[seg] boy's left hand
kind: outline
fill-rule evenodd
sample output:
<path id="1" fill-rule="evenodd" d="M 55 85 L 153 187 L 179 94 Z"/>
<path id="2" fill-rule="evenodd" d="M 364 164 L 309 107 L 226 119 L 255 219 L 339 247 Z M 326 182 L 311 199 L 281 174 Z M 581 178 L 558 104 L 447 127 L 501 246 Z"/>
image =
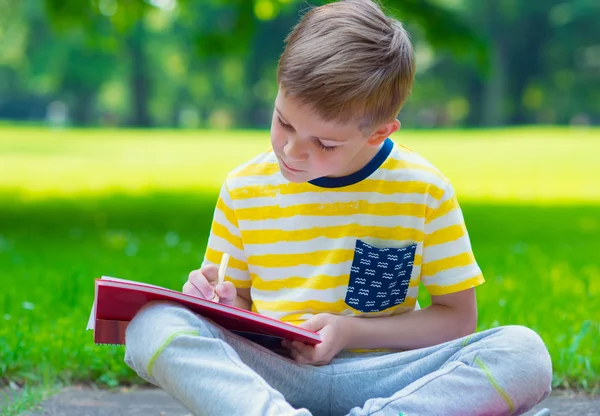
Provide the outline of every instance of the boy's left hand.
<path id="1" fill-rule="evenodd" d="M 297 341 L 290 342 L 286 340 L 281 343 L 285 348 L 289 349 L 292 357 L 295 361 L 301 364 L 324 365 L 328 363 L 338 353 L 345 348 L 346 340 L 345 326 L 343 324 L 344 319 L 348 317 L 334 315 L 326 313 L 314 315 L 315 316 L 297 326 L 319 333 L 321 337 L 321 343 L 314 345 L 310 345 Z"/>

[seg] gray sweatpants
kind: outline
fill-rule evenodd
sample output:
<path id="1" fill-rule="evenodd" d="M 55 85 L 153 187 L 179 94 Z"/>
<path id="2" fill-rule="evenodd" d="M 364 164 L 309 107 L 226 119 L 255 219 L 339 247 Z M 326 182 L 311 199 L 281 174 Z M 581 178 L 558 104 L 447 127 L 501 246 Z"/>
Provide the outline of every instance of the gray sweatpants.
<path id="1" fill-rule="evenodd" d="M 552 368 L 548 352 L 539 336 L 525 327 L 513 326 L 495 328 L 432 347 L 403 352 L 341 353 L 326 366 L 301 365 L 226 330 L 180 306 L 164 302 L 147 304 L 129 324 L 126 334 L 126 362 L 139 376 L 160 387 L 177 399 L 195 415 L 261 415 L 363 415 L 424 416 L 515 415 L 522 414 L 544 399 L 550 392 Z"/>

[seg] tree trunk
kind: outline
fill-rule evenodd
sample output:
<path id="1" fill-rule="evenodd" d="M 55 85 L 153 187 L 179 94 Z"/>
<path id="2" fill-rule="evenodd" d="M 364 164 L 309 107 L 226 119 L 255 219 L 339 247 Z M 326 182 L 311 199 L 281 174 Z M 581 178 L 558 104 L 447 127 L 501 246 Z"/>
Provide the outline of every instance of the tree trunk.
<path id="1" fill-rule="evenodd" d="M 151 84 L 148 71 L 146 55 L 144 49 L 145 31 L 143 21 L 139 20 L 134 26 L 132 31 L 126 40 L 127 49 L 129 53 L 131 65 L 130 74 L 131 97 L 133 104 L 133 113 L 131 118 L 130 125 L 138 127 L 151 127 L 152 123 L 148 108 Z"/>
<path id="2" fill-rule="evenodd" d="M 81 89 L 79 89 L 74 96 L 74 103 L 73 107 L 69 109 L 71 113 L 71 118 L 74 125 L 79 126 L 85 126 L 93 124 L 93 109 L 95 94 L 94 92 Z"/>
<path id="3" fill-rule="evenodd" d="M 505 96 L 506 84 L 506 76 L 507 74 L 504 53 L 501 45 L 495 41 L 491 52 L 492 66 L 490 77 L 484 85 L 482 105 L 483 103 L 483 112 L 482 116 L 483 124 L 487 126 L 501 126 L 506 124 Z"/>
<path id="4" fill-rule="evenodd" d="M 510 121 L 513 124 L 523 124 L 535 122 L 534 114 L 527 108 L 523 104 L 523 97 L 526 89 L 531 81 L 538 77 L 543 70 L 543 65 L 540 47 L 545 44 L 550 35 L 552 30 L 549 25 L 548 20 L 545 13 L 539 11 L 527 18 L 521 25 L 528 28 L 536 28 L 525 31 L 521 37 L 517 40 L 512 42 L 514 50 L 507 62 L 507 69 L 513 82 L 509 89 L 512 100 L 513 98 L 514 109 Z"/>

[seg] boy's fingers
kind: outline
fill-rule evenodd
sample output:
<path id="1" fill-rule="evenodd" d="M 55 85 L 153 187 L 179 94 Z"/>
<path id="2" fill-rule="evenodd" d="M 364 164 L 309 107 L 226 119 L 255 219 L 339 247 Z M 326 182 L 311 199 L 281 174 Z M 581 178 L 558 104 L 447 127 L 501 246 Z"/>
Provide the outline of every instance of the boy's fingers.
<path id="1" fill-rule="evenodd" d="M 306 350 L 294 348 L 292 348 L 290 353 L 292 357 L 293 357 L 295 361 L 301 364 L 314 364 L 314 359 L 313 354 L 312 354 Z"/>
<path id="2" fill-rule="evenodd" d="M 309 363 L 307 359 L 295 349 L 291 349 L 290 351 L 290 355 L 294 360 L 295 361 L 300 364 L 307 364 Z"/>
<path id="3" fill-rule="evenodd" d="M 231 282 L 224 282 L 218 285 L 218 266 L 210 264 L 189 273 L 188 281 L 184 285 L 183 292 L 192 295 L 208 299 L 214 299 L 215 293 L 219 295 L 221 302 L 231 305 L 234 303 L 237 293 L 237 292 L 234 286 Z"/>
<path id="4" fill-rule="evenodd" d="M 301 342 L 297 341 L 292 341 L 291 344 L 291 348 L 299 354 L 303 356 L 307 361 L 312 361 L 314 358 L 314 348 Z"/>
<path id="5" fill-rule="evenodd" d="M 204 266 L 198 270 L 211 284 L 216 284 L 218 281 L 218 266 L 216 265 L 211 264 Z"/>
<path id="6" fill-rule="evenodd" d="M 226 303 L 230 305 L 234 303 L 237 293 L 235 286 L 231 282 L 227 281 L 220 284 L 215 287 L 216 292 L 220 298 L 222 303 Z"/>
<path id="7" fill-rule="evenodd" d="M 198 297 L 204 297 L 202 294 L 191 282 L 187 281 L 183 286 L 182 293 Z"/>
<path id="8" fill-rule="evenodd" d="M 293 341 L 292 343 L 292 347 L 298 351 L 307 358 L 312 358 L 312 353 L 314 349 L 312 346 L 310 346 L 298 341 Z"/>
<path id="9" fill-rule="evenodd" d="M 188 281 L 190 283 L 200 292 L 201 296 L 208 299 L 212 299 L 214 295 L 213 289 L 210 282 L 207 278 L 199 269 L 195 271 L 191 272 L 189 276 Z"/>

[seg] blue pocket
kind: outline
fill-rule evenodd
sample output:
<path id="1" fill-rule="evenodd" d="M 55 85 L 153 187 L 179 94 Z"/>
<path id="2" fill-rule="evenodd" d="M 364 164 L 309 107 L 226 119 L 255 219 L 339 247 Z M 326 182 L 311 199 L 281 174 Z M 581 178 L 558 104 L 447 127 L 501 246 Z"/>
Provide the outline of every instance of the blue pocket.
<path id="1" fill-rule="evenodd" d="M 406 297 L 413 267 L 417 243 L 401 248 L 377 248 L 357 239 L 354 255 L 349 278 L 349 283 L 345 299 L 346 304 L 355 309 L 362 312 L 379 312 L 404 302 Z"/>

